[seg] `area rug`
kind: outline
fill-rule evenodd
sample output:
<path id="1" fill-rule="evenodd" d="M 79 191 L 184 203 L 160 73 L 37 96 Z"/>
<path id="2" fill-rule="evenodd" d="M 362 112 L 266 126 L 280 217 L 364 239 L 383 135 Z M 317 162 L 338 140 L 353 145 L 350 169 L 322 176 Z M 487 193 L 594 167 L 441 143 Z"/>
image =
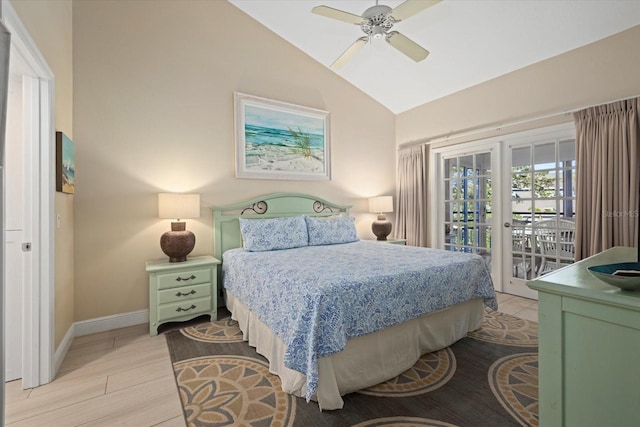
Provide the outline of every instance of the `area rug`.
<path id="1" fill-rule="evenodd" d="M 404 426 L 458 426 L 538 426 L 538 377 L 537 324 L 498 312 L 487 310 L 481 328 L 446 349 L 424 355 L 412 368 L 394 379 L 367 389 L 344 396 L 344 409 L 332 411 L 320 411 L 317 404 L 282 392 L 278 376 L 269 373 L 267 361 L 245 342 L 236 322 L 228 318 L 167 332 L 166 337 L 187 425 L 192 426 L 356 426 L 361 427 Z"/>

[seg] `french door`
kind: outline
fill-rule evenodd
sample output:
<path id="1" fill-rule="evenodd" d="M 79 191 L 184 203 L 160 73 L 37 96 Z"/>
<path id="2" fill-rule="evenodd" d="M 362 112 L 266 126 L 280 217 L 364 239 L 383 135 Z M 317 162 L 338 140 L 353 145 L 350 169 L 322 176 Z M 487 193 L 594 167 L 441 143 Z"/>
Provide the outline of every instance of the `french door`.
<path id="1" fill-rule="evenodd" d="M 492 170 L 491 151 L 480 151 L 449 156 L 443 158 L 444 208 L 444 249 L 452 251 L 470 252 L 481 255 L 490 267 L 492 256 Z"/>
<path id="2" fill-rule="evenodd" d="M 519 134 L 459 145 L 432 149 L 434 170 L 432 178 L 436 183 L 431 200 L 438 210 L 430 219 L 432 246 L 451 251 L 475 253 L 483 257 L 491 273 L 496 290 L 535 299 L 538 294 L 526 286 L 526 281 L 535 278 L 573 262 L 573 253 L 575 205 L 575 145 L 573 124 L 565 124 Z"/>
<path id="3" fill-rule="evenodd" d="M 556 135 L 534 137 L 509 143 L 505 151 L 510 174 L 508 178 L 509 186 L 503 209 L 506 217 L 503 223 L 503 238 L 505 250 L 503 254 L 504 292 L 532 298 L 537 294 L 526 286 L 526 281 L 536 278 L 574 262 L 575 222 L 575 185 L 576 179 L 575 140 L 573 135 L 561 133 Z"/>

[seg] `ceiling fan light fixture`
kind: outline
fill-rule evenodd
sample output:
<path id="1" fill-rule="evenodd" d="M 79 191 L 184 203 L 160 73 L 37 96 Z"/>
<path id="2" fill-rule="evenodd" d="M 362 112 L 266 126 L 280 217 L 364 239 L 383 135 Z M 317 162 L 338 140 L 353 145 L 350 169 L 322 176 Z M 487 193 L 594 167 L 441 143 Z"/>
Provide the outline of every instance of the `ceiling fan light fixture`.
<path id="1" fill-rule="evenodd" d="M 375 39 L 379 39 L 381 38 L 385 35 L 385 31 L 382 27 L 378 26 L 374 26 L 371 32 L 371 36 Z"/>

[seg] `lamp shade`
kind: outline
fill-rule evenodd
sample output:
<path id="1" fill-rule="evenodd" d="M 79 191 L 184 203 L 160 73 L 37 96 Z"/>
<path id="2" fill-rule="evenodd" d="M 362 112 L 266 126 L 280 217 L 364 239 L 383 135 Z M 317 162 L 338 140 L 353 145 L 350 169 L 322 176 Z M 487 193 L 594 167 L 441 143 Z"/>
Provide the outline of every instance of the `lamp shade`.
<path id="1" fill-rule="evenodd" d="M 158 217 L 166 219 L 191 219 L 200 217 L 200 194 L 173 193 L 158 193 Z"/>
<path id="2" fill-rule="evenodd" d="M 393 212 L 393 200 L 392 196 L 381 196 L 377 197 L 373 197 L 368 199 L 369 203 L 369 212 L 374 213 L 384 213 Z"/>

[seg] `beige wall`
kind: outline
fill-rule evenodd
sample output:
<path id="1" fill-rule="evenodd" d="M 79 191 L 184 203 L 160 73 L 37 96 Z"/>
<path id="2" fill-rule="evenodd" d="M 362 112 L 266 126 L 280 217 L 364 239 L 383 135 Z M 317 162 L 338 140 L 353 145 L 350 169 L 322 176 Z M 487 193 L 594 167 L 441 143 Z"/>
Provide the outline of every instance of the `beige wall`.
<path id="1" fill-rule="evenodd" d="M 640 25 L 600 41 L 536 64 L 432 102 L 423 105 L 398 115 L 396 125 L 396 141 L 398 145 L 427 140 L 491 125 L 500 125 L 525 119 L 540 117 L 587 106 L 640 95 Z M 552 123 L 572 121 L 570 114 L 511 128 L 503 128 L 499 131 L 485 133 L 460 139 L 471 140 L 511 131 L 537 127 Z"/>
<path id="2" fill-rule="evenodd" d="M 340 203 L 353 204 L 361 237 L 373 238 L 369 228 L 374 215 L 366 213 L 365 197 L 395 192 L 395 115 L 225 1 L 135 2 L 80 1 L 74 3 L 74 138 L 76 142 L 77 177 L 75 203 L 75 305 L 76 321 L 148 308 L 148 284 L 144 261 L 165 258 L 159 247 L 159 236 L 170 227 L 169 221 L 157 219 L 157 191 L 189 191 L 202 193 L 202 218 L 186 222 L 198 239 L 192 255 L 212 254 L 211 206 L 235 203 L 266 193 L 285 191 L 307 192 Z M 322 182 L 241 180 L 234 178 L 234 144 L 233 95 L 236 91 L 330 111 L 332 131 L 332 181 Z"/>
<path id="3" fill-rule="evenodd" d="M 45 0 L 12 0 L 12 4 L 55 76 L 55 129 L 65 132 L 73 140 L 73 114 L 72 110 L 73 88 L 72 57 L 72 0 L 49 1 Z M 74 288 L 73 243 L 74 237 L 73 214 L 73 196 L 60 193 L 55 193 L 55 211 L 61 215 L 61 228 L 55 230 L 55 344 L 56 348 L 74 321 Z"/>

